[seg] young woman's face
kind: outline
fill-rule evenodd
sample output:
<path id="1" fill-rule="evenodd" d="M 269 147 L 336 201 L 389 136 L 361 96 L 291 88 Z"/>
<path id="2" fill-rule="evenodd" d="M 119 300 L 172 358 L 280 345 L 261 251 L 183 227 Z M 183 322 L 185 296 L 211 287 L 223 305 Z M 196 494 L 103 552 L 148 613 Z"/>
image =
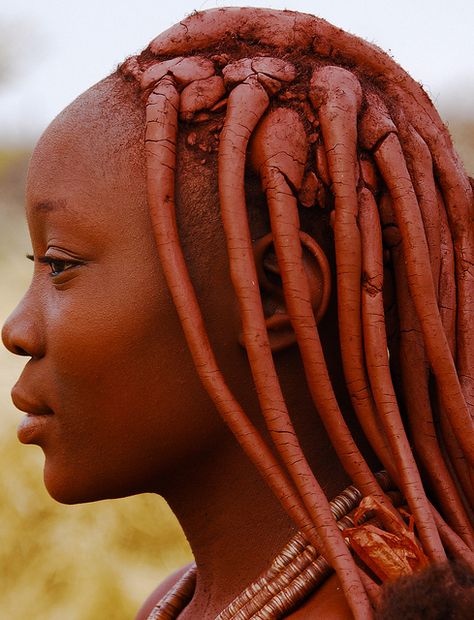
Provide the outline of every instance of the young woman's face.
<path id="1" fill-rule="evenodd" d="M 30 288 L 3 328 L 3 340 L 12 352 L 30 357 L 11 395 L 16 406 L 27 413 L 19 428 L 20 441 L 40 445 L 45 455 L 45 483 L 52 497 L 67 503 L 159 490 L 169 471 L 174 471 L 215 440 L 222 426 L 196 376 L 159 264 L 144 196 L 144 184 L 140 166 L 119 153 L 120 141 L 111 146 L 99 125 L 87 127 L 89 111 L 83 112 L 67 112 L 49 128 L 33 154 L 27 189 L 27 214 L 34 257 L 34 273 Z M 95 98 L 91 94 L 81 106 L 93 106 Z"/>

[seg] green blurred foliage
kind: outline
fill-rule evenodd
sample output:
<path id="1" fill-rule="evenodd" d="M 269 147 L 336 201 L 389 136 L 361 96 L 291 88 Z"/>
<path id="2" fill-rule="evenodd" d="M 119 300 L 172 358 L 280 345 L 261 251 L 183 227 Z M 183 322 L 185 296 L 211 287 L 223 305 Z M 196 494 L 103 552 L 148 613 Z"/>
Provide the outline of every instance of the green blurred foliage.
<path id="1" fill-rule="evenodd" d="M 0 617 L 15 620 L 30 618 L 37 620 L 96 620 L 103 617 L 109 620 L 130 620 L 147 594 L 168 574 L 191 559 L 190 550 L 173 516 L 160 498 L 147 495 L 80 506 L 62 506 L 50 499 L 43 487 L 41 474 L 43 461 L 42 453 L 38 448 L 21 446 L 16 439 L 15 427 L 19 416 L 10 403 L 9 392 L 23 365 L 23 361 L 9 354 L 2 348 L 0 352 L 0 397 L 2 420 L 0 434 Z M 0 319 L 2 323 L 26 288 L 33 266 L 23 258 L 30 249 L 23 216 L 22 202 L 29 151 L 24 149 L 0 150 Z M 448 124 L 469 173 L 474 176 L 474 120 L 458 120 L 454 117 Z"/>

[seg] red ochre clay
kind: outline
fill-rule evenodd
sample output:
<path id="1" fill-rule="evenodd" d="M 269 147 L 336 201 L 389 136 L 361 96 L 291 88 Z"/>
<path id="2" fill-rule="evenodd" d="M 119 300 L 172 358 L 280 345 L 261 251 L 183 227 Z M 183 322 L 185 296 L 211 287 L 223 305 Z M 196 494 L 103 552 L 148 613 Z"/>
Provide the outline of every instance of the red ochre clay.
<path id="1" fill-rule="evenodd" d="M 474 568 L 473 546 L 474 386 L 474 238 L 472 189 L 447 131 L 424 91 L 382 50 L 311 15 L 246 8 L 228 8 L 195 13 L 155 39 L 141 55 L 128 59 L 113 77 L 115 92 L 145 109 L 146 193 L 159 259 L 196 371 L 207 395 L 242 448 L 239 458 L 240 496 L 220 482 L 216 509 L 233 521 L 237 512 L 263 514 L 272 501 L 262 491 L 249 506 L 250 489 L 261 488 L 243 464 L 249 458 L 282 506 L 274 520 L 262 517 L 262 531 L 285 532 L 276 521 L 289 518 L 335 571 L 348 607 L 329 580 L 291 617 L 372 618 L 380 603 L 380 586 L 387 579 L 455 558 Z M 223 542 L 205 546 L 207 524 L 191 525 L 190 498 L 164 486 L 162 492 L 180 516 L 197 556 L 197 586 L 183 585 L 184 596 L 192 599 L 179 617 L 209 618 L 259 574 L 247 575 L 248 558 L 221 552 L 231 540 L 231 525 L 216 529 Z M 227 267 L 196 289 L 192 273 L 203 279 L 202 260 L 191 259 L 189 219 L 210 230 L 209 216 L 195 211 L 184 188 L 191 178 L 195 191 L 220 208 L 220 236 L 225 238 Z M 336 470 L 338 480 L 352 481 L 377 513 L 377 524 L 343 537 L 326 496 L 335 490 L 328 481 Z M 232 339 L 244 346 L 254 387 L 236 388 L 236 381 L 248 381 L 241 352 L 238 363 L 223 359 L 223 337 L 232 323 L 230 314 L 208 321 L 210 287 L 223 288 L 227 269 L 240 319 L 240 333 Z M 28 322 L 14 314 L 3 331 L 9 349 L 37 357 L 21 336 Z M 375 475 L 379 462 L 407 502 L 400 513 Z M 390 544 L 405 554 L 403 572 L 381 557 Z M 303 433 L 312 415 L 320 441 L 308 446 Z M 170 584 L 157 589 L 138 616 L 144 619 Z M 256 398 L 265 425 L 243 407 Z M 266 537 L 267 564 L 260 558 L 260 571 L 267 567 L 275 553 Z M 177 613 L 156 608 L 149 618 L 176 617 Z M 347 540 L 357 540 L 352 549 L 369 568 L 359 568 Z M 197 472 L 206 471 L 205 460 L 193 460 Z M 99 122 L 114 123 L 113 108 Z M 54 148 L 60 138 L 45 138 L 47 148 Z M 379 545 L 375 561 L 368 551 L 371 544 Z M 408 511 L 411 520 L 408 528 L 401 517 Z M 329 438 L 331 455 L 320 444 Z M 241 535 L 237 523 L 232 527 L 237 540 Z M 207 583 L 211 602 L 204 602 Z"/>

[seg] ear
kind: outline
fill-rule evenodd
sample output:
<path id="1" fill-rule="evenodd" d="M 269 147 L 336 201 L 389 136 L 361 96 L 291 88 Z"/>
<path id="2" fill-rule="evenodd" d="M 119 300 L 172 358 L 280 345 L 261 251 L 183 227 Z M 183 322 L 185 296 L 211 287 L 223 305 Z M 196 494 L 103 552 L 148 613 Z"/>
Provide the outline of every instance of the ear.
<path id="1" fill-rule="evenodd" d="M 270 345 L 273 352 L 285 349 L 292 345 L 297 341 L 287 312 L 279 266 L 273 246 L 273 238 L 271 232 L 254 243 L 254 256 Z M 311 300 L 316 322 L 321 319 L 327 309 L 331 290 L 331 275 L 329 263 L 323 251 L 310 235 L 300 232 L 300 237 L 303 248 L 303 263 L 307 276 L 310 290 Z M 243 344 L 243 339 L 241 333 L 238 340 Z"/>

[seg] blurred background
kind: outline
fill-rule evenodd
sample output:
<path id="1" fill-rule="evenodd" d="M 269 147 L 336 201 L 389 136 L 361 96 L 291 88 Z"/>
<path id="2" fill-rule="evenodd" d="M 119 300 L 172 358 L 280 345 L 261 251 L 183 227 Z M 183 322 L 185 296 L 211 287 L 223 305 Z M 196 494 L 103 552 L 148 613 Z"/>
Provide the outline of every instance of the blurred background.
<path id="1" fill-rule="evenodd" d="M 24 364 L 0 348 L 0 617 L 9 619 L 60 620 L 131 619 L 145 597 L 163 577 L 192 557 L 177 523 L 160 497 L 143 496 L 79 506 L 61 506 L 49 498 L 42 486 L 43 455 L 38 448 L 21 446 L 16 439 L 17 414 L 10 403 L 9 392 Z M 172 8 L 152 0 L 142 0 L 135 4 L 121 0 L 83 0 L 79 3 L 27 0 L 3 1 L 0 11 L 0 324 L 4 321 L 26 289 L 31 273 L 31 264 L 23 258 L 30 249 L 23 217 L 23 196 L 28 160 L 35 141 L 54 116 L 81 92 L 114 69 L 118 62 L 141 49 L 156 35 L 192 11 L 244 3 L 234 2 L 174 0 Z M 284 2 L 254 2 L 250 5 L 312 12 L 383 47 L 424 86 L 441 111 L 470 174 L 474 176 L 474 3 L 458 0 L 385 1 L 377 0 L 314 2 L 288 0 Z"/>

